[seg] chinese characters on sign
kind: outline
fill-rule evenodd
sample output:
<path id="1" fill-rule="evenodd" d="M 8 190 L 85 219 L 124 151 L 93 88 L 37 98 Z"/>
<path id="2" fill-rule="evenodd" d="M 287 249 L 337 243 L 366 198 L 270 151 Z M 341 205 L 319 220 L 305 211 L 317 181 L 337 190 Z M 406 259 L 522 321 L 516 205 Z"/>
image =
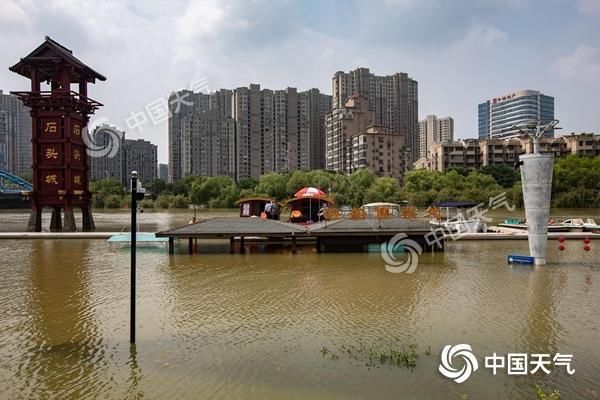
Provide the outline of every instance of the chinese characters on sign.
<path id="1" fill-rule="evenodd" d="M 43 125 L 43 129 L 44 133 L 50 134 L 57 133 L 57 122 L 53 121 L 49 122 L 47 122 Z"/>
<path id="2" fill-rule="evenodd" d="M 78 161 L 81 160 L 81 153 L 79 149 L 73 149 L 73 159 Z"/>
<path id="3" fill-rule="evenodd" d="M 73 178 L 73 183 L 77 185 L 81 185 L 82 184 L 81 177 L 80 175 L 75 175 Z"/>
<path id="4" fill-rule="evenodd" d="M 53 147 L 49 147 L 46 149 L 45 156 L 48 159 L 58 159 L 58 155 L 59 155 L 58 151 Z"/>
<path id="5" fill-rule="evenodd" d="M 79 136 L 81 135 L 81 129 L 80 125 L 76 124 L 73 127 L 73 134 Z"/>
<path id="6" fill-rule="evenodd" d="M 50 174 L 45 176 L 45 183 L 54 185 L 58 185 L 58 179 L 56 174 Z"/>

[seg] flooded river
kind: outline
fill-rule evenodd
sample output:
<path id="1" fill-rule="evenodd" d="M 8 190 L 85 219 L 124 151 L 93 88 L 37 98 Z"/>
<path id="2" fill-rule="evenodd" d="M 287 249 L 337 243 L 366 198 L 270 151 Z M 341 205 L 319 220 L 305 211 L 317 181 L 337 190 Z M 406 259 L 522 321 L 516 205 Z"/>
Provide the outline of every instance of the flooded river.
<path id="1" fill-rule="evenodd" d="M 535 385 L 560 391 L 563 399 L 600 399 L 600 241 L 591 241 L 592 251 L 584 252 L 582 241 L 567 241 L 563 253 L 555 242 L 550 242 L 547 267 L 507 266 L 507 253 L 527 254 L 527 241 L 451 242 L 444 253 L 422 255 L 414 274 L 390 274 L 379 254 L 318 254 L 307 248 L 294 255 L 288 252 L 229 255 L 207 251 L 191 256 L 182 251 L 169 256 L 164 248 L 138 251 L 138 317 L 137 346 L 129 347 L 129 252 L 100 240 L 0 240 L 0 399 L 37 398 L 60 399 L 105 398 L 200 399 L 535 399 Z M 483 356 L 494 354 L 525 353 L 573 354 L 573 376 L 558 366 L 549 374 L 509 376 L 503 368 L 495 375 L 484 366 Z M 440 354 L 446 344 L 470 343 L 480 366 L 465 383 L 458 384 L 439 374 Z M 187 223 L 190 213 L 145 213 L 140 218 L 141 230 L 156 231 Z M 119 231 L 127 226 L 128 213 L 95 213 L 99 230 Z M 0 231 L 23 230 L 27 213 L 0 213 Z M 412 367 L 380 361 L 380 353 L 392 350 L 418 355 Z M 599 217 L 599 210 L 576 212 L 572 210 L 567 214 Z"/>

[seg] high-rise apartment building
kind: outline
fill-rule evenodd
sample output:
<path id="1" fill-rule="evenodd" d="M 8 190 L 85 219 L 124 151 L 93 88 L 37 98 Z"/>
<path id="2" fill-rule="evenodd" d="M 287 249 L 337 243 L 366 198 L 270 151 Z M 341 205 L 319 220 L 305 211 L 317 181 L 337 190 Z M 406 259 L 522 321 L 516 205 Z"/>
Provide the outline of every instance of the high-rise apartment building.
<path id="1" fill-rule="evenodd" d="M 129 186 L 131 171 L 137 171 L 139 181 L 145 184 L 152 182 L 157 178 L 157 146 L 145 140 L 139 139 L 125 139 L 125 131 L 120 131 L 117 127 L 106 124 L 95 127 L 92 137 L 96 148 L 103 150 L 90 155 L 90 181 L 105 179 L 110 179 L 118 181 L 125 187 Z M 110 131 L 118 133 L 113 135 Z"/>
<path id="2" fill-rule="evenodd" d="M 125 142 L 123 154 L 123 158 L 125 166 L 125 181 L 126 187 L 129 180 L 131 171 L 137 171 L 138 175 L 138 180 L 143 184 L 147 184 L 153 182 L 157 177 L 157 168 L 158 164 L 157 157 L 157 146 L 148 141 L 141 139 L 126 139 Z"/>
<path id="3" fill-rule="evenodd" d="M 158 173 L 157 177 L 164 182 L 167 182 L 168 180 L 168 164 L 159 163 L 158 168 Z"/>
<path id="4" fill-rule="evenodd" d="M 430 115 L 419 122 L 419 151 L 418 158 L 427 158 L 428 150 L 432 143 L 448 142 L 454 140 L 454 121 L 451 117 L 439 118 L 435 115 Z"/>
<path id="5" fill-rule="evenodd" d="M 92 133 L 92 139 L 96 147 L 104 151 L 89 155 L 90 165 L 90 181 L 105 179 L 117 180 L 126 186 L 128 177 L 125 167 L 123 150 L 125 146 L 125 132 L 120 130 L 116 127 L 108 124 L 102 124 L 95 127 Z"/>
<path id="6" fill-rule="evenodd" d="M 233 100 L 233 116 L 236 126 L 237 179 L 251 177 L 255 178 L 265 173 L 273 171 L 291 171 L 299 169 L 311 169 L 322 168 L 324 161 L 324 138 L 325 134 L 324 123 L 325 114 L 330 108 L 331 96 L 322 94 L 316 89 L 300 92 L 293 88 L 278 90 L 260 89 L 260 85 L 252 84 L 247 88 L 234 89 Z"/>
<path id="7" fill-rule="evenodd" d="M 7 121 L 7 115 L 6 111 L 0 111 L 0 169 L 4 170 L 8 170 L 8 142 Z"/>
<path id="8" fill-rule="evenodd" d="M 195 93 L 189 90 L 181 90 L 183 91 L 173 92 L 169 97 L 168 141 L 169 167 L 169 181 L 175 181 L 182 178 L 182 130 L 184 119 L 194 114 L 209 110 L 211 106 L 220 110 L 226 110 L 228 105 L 222 103 L 223 97 L 227 98 L 227 95 L 216 94 L 211 102 L 210 96 L 202 93 Z"/>
<path id="9" fill-rule="evenodd" d="M 368 68 L 359 68 L 348 73 L 337 71 L 332 78 L 332 109 L 343 108 L 348 98 L 353 95 L 360 95 L 368 100 L 368 109 L 375 112 L 373 124 L 388 127 L 391 133 L 401 135 L 404 144 L 409 150 L 408 154 L 411 162 L 417 159 L 419 150 L 418 135 L 418 83 L 405 73 L 397 73 L 385 76 L 378 76 L 371 73 Z"/>
<path id="10" fill-rule="evenodd" d="M 30 109 L 24 106 L 22 102 L 16 96 L 4 93 L 0 89 L 0 168 L 6 170 L 19 176 L 25 176 L 30 175 L 32 171 L 31 122 Z"/>
<path id="11" fill-rule="evenodd" d="M 326 129 L 327 133 L 326 142 L 326 160 L 328 169 L 349 174 L 363 168 L 371 169 L 376 175 L 401 179 L 408 166 L 408 151 L 401 136 L 392 133 L 389 127 L 374 124 L 375 116 L 375 111 L 369 110 L 368 100 L 361 95 L 353 95 L 348 99 L 342 108 L 338 107 L 327 114 L 326 121 Z"/>
<path id="12" fill-rule="evenodd" d="M 229 175 L 236 179 L 257 178 L 266 172 L 322 168 L 324 164 L 324 118 L 331 105 L 331 96 L 322 94 L 316 89 L 300 92 L 293 88 L 282 90 L 261 89 L 259 84 L 252 84 L 247 87 L 241 87 L 232 91 L 224 89 L 208 94 L 185 91 L 174 93 L 170 96 L 169 143 L 169 174 L 172 181 L 187 175 L 194 174 L 211 176 L 218 175 Z M 176 100 L 185 98 L 186 102 L 177 109 Z"/>
<path id="13" fill-rule="evenodd" d="M 350 153 L 346 159 L 350 160 L 346 173 L 351 173 L 364 168 L 371 169 L 377 176 L 384 177 L 390 177 L 400 180 L 407 168 L 407 153 L 404 149 L 401 137 L 390 132 L 388 127 L 384 127 L 371 125 L 364 131 L 351 136 L 347 149 Z"/>
<path id="14" fill-rule="evenodd" d="M 534 121 L 536 122 L 547 123 L 554 119 L 554 98 L 543 94 L 538 91 L 528 90 L 522 90 L 493 98 L 478 105 L 478 130 L 480 139 L 513 138 L 521 134 L 515 125 Z M 546 137 L 553 137 L 555 131 L 551 130 L 546 133 Z"/>
<path id="15" fill-rule="evenodd" d="M 367 127 L 374 125 L 375 115 L 375 111 L 369 110 L 368 101 L 363 95 L 352 95 L 342 106 L 333 108 L 326 116 L 326 168 L 329 170 L 347 173 L 351 170 L 350 165 L 351 161 L 348 156 L 350 149 L 350 138 L 354 135 L 366 131 Z"/>
<path id="16" fill-rule="evenodd" d="M 318 89 L 313 88 L 305 92 L 308 101 L 309 129 L 309 150 L 310 158 L 309 169 L 325 169 L 326 151 L 326 125 L 325 121 L 327 112 L 331 109 L 332 103 L 331 96 L 320 93 Z"/>
<path id="17" fill-rule="evenodd" d="M 222 117 L 217 109 L 213 109 L 187 115 L 182 120 L 182 134 L 181 147 L 182 151 L 181 166 L 183 176 L 195 175 L 208 176 L 225 175 L 235 177 L 235 153 L 234 144 L 235 128 L 233 119 L 228 117 Z"/>

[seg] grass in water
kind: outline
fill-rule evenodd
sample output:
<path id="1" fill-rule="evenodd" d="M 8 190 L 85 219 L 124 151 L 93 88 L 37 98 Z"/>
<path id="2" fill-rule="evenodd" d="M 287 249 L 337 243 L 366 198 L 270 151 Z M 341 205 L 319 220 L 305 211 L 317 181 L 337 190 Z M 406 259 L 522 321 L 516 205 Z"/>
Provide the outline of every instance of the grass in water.
<path id="1" fill-rule="evenodd" d="M 536 399 L 539 400 L 560 400 L 560 393 L 558 389 L 554 389 L 550 394 L 547 394 L 543 388 L 538 385 L 536 385 Z"/>
<path id="2" fill-rule="evenodd" d="M 420 355 L 416 344 L 384 345 L 366 345 L 361 338 L 356 344 L 348 345 L 344 344 L 339 347 L 335 353 L 325 346 L 322 347 L 321 352 L 323 356 L 336 361 L 341 356 L 359 361 L 364 362 L 367 367 L 372 367 L 386 365 L 395 366 L 399 368 L 405 368 L 412 369 L 416 367 L 418 359 Z M 422 355 L 431 356 L 431 348 L 429 345 Z"/>

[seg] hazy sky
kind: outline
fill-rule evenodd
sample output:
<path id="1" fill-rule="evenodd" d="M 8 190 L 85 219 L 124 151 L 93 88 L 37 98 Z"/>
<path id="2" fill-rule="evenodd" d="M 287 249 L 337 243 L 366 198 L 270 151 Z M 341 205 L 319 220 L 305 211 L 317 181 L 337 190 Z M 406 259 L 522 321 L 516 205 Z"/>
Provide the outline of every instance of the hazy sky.
<path id="1" fill-rule="evenodd" d="M 127 137 L 148 139 L 159 146 L 159 162 L 167 162 L 167 123 L 154 124 L 146 110 L 147 122 L 139 129 L 127 129 L 126 119 L 133 113 L 142 114 L 148 104 L 159 104 L 171 91 L 196 85 L 214 89 L 246 86 L 252 82 L 274 90 L 293 85 L 301 90 L 316 87 L 331 94 L 331 76 L 337 70 L 347 71 L 363 65 L 378 75 L 406 72 L 419 83 L 419 115 L 435 114 L 455 117 L 455 137 L 477 137 L 477 104 L 486 99 L 518 89 L 539 90 L 555 97 L 556 115 L 565 131 L 600 131 L 600 0 L 423 0 L 341 1 L 179 0 L 93 1 L 71 0 L 0 0 L 0 58 L 3 69 L 0 73 L 0 90 L 28 90 L 28 81 L 7 69 L 36 47 L 47 34 L 72 50 L 75 55 L 109 79 L 90 87 L 89 96 L 106 105 L 96 115 L 128 130 Z"/>

